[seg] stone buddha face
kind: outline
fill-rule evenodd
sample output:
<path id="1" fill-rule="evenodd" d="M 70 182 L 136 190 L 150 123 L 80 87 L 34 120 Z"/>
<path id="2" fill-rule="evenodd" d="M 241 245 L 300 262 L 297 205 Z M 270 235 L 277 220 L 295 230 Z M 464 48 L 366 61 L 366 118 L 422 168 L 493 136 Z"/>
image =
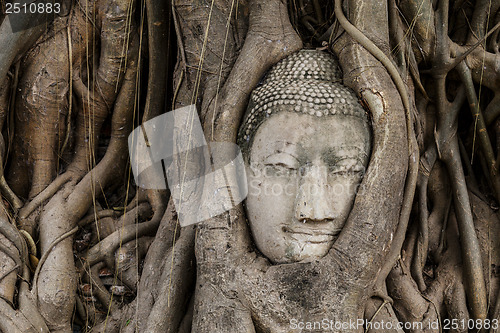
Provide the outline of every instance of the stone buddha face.
<path id="1" fill-rule="evenodd" d="M 279 98 L 272 97 L 266 104 L 266 93 L 261 93 L 263 102 L 259 102 L 259 91 L 252 95 L 249 111 L 240 132 L 240 141 L 245 161 L 248 185 L 248 194 L 245 205 L 253 238 L 258 249 L 272 262 L 278 264 L 296 262 L 305 262 L 321 258 L 326 255 L 345 224 L 367 165 L 371 148 L 370 129 L 364 112 L 352 91 L 338 83 L 327 81 L 299 79 L 270 87 Z M 324 60 L 323 55 L 308 57 L 298 52 L 294 64 L 308 59 L 311 67 Z M 266 83 L 258 89 L 265 90 Z"/>
<path id="2" fill-rule="evenodd" d="M 287 112 L 281 112 L 272 116 L 261 125 L 255 134 L 250 152 L 250 158 L 246 168 L 249 192 L 246 201 L 247 215 L 255 242 L 260 251 L 275 263 L 284 263 L 319 258 L 327 253 L 340 232 L 352 207 L 357 189 L 368 161 L 369 146 L 369 133 L 364 122 L 357 118 L 346 116 L 328 116 L 320 118 L 312 115 Z"/>

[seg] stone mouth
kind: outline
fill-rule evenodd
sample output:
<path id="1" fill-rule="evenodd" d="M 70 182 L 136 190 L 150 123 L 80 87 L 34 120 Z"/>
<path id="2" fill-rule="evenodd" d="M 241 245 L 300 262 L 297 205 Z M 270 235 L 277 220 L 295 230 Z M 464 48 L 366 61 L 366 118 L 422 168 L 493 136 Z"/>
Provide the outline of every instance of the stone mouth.
<path id="1" fill-rule="evenodd" d="M 282 231 L 286 233 L 291 235 L 292 238 L 298 241 L 316 244 L 327 243 L 334 241 L 337 237 L 341 229 L 330 231 L 320 230 L 312 228 L 303 228 L 305 227 L 297 228 L 291 228 L 287 226 L 282 227 Z"/>

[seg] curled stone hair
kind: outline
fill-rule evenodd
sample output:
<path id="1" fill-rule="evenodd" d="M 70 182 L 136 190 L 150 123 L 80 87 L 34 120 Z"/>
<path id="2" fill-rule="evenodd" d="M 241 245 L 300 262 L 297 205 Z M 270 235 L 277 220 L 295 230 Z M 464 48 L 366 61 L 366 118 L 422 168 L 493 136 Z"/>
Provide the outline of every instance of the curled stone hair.
<path id="1" fill-rule="evenodd" d="M 238 135 L 238 144 L 243 152 L 244 156 L 248 156 L 248 150 L 251 146 L 254 135 L 259 126 L 270 116 L 282 111 L 294 112 L 308 114 L 319 117 L 330 115 L 354 116 L 368 123 L 368 118 L 357 97 L 353 91 L 341 83 L 342 75 L 336 59 L 328 53 L 314 50 L 300 50 L 277 63 L 270 70 L 261 85 L 252 91 L 245 116 Z"/>

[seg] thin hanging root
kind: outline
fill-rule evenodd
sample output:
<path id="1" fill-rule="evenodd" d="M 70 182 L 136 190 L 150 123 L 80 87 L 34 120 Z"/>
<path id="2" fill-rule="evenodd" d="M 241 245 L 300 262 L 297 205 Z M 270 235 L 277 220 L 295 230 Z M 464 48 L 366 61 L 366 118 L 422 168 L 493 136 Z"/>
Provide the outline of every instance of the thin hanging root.
<path id="1" fill-rule="evenodd" d="M 249 29 L 242 49 L 219 95 L 224 97 L 219 102 L 217 97 L 210 106 L 205 123 L 205 131 L 209 137 L 209 141 L 220 141 L 235 142 L 237 137 L 238 125 L 244 113 L 248 97 L 263 75 L 272 65 L 288 55 L 303 48 L 302 42 L 289 22 L 286 7 L 281 1 L 272 1 L 254 0 L 249 3 L 250 8 Z M 250 56 L 258 53 L 260 57 Z M 234 87 L 241 87 L 241 89 L 234 89 Z"/>
<path id="2" fill-rule="evenodd" d="M 457 66 L 464 60 L 465 60 L 468 55 L 473 52 L 476 48 L 484 43 L 488 37 L 500 28 L 500 22 L 499 22 L 480 40 L 475 43 L 474 45 L 469 48 L 462 54 L 457 57 L 452 63 L 447 66 L 445 70 L 448 72 L 450 71 Z"/>
<path id="3" fill-rule="evenodd" d="M 6 156 L 9 156 L 14 140 L 15 128 L 15 104 L 18 87 L 19 81 L 19 73 L 21 61 L 18 61 L 15 66 L 14 76 L 14 80 L 12 86 L 12 94 L 10 104 L 10 108 L 11 112 L 9 113 L 8 126 L 8 143 Z"/>
<path id="4" fill-rule="evenodd" d="M 68 23 L 67 29 L 68 51 L 69 75 L 69 90 L 68 95 L 69 101 L 67 118 L 66 125 L 66 132 L 60 154 L 62 156 L 67 146 L 69 139 L 71 128 L 72 106 L 73 84 L 73 60 L 72 56 L 73 54 L 71 36 L 70 24 Z"/>
<path id="5" fill-rule="evenodd" d="M 411 266 L 412 275 L 416 282 L 421 292 L 425 291 L 426 287 L 423 277 L 423 269 L 425 265 L 427 257 L 429 245 L 429 222 L 428 201 L 427 195 L 429 178 L 432 169 L 437 159 L 437 154 L 436 147 L 434 144 L 425 151 L 420 161 L 419 172 L 417 184 L 419 212 L 419 231 L 417 235 L 417 240 L 415 244 L 415 251 Z"/>
<path id="6" fill-rule="evenodd" d="M 370 317 L 369 323 L 371 324 L 380 312 L 384 307 L 385 305 L 393 303 L 387 300 L 383 300 L 382 304 L 381 304 L 371 318 Z"/>
<path id="7" fill-rule="evenodd" d="M 21 268 L 17 265 L 14 266 L 4 273 L 5 274 L 0 275 L 0 282 L 9 275 L 13 272 L 20 269 Z"/>
<path id="8" fill-rule="evenodd" d="M 463 81 L 474 123 L 474 133 L 479 137 L 480 147 L 486 160 L 487 167 L 491 178 L 494 192 L 498 202 L 500 202 L 500 180 L 498 177 L 498 170 L 495 169 L 496 161 L 493 149 L 487 130 L 484 118 L 475 90 L 470 69 L 465 62 L 461 62 L 458 66 L 458 71 Z"/>
<path id="9" fill-rule="evenodd" d="M 410 100 L 406 85 L 403 81 L 398 70 L 387 56 L 369 39 L 364 34 L 348 21 L 348 19 L 344 16 L 341 5 L 341 0 L 335 0 L 335 14 L 340 24 L 349 35 L 365 48 L 384 65 L 391 77 L 400 95 L 405 110 L 408 144 L 409 159 L 407 180 L 405 186 L 403 203 L 400 215 L 400 220 L 390 251 L 382 268 L 377 278 L 374 289 L 375 294 L 383 295 L 382 287 L 386 278 L 400 254 L 400 250 L 404 241 L 413 202 L 418 175 L 419 155 L 419 151 L 418 146 L 413 128 Z"/>

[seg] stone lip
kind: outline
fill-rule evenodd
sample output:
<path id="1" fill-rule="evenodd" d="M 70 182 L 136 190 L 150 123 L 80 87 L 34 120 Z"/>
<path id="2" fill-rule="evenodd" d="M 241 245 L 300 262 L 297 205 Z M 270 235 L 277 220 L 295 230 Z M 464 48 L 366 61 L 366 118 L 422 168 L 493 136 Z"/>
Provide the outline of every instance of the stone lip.
<path id="1" fill-rule="evenodd" d="M 325 243 L 334 241 L 342 229 L 336 230 L 333 232 L 325 232 L 325 230 L 315 230 L 311 228 L 292 228 L 287 226 L 282 228 L 283 232 L 287 233 L 292 234 L 294 238 L 298 241 L 313 243 Z"/>

